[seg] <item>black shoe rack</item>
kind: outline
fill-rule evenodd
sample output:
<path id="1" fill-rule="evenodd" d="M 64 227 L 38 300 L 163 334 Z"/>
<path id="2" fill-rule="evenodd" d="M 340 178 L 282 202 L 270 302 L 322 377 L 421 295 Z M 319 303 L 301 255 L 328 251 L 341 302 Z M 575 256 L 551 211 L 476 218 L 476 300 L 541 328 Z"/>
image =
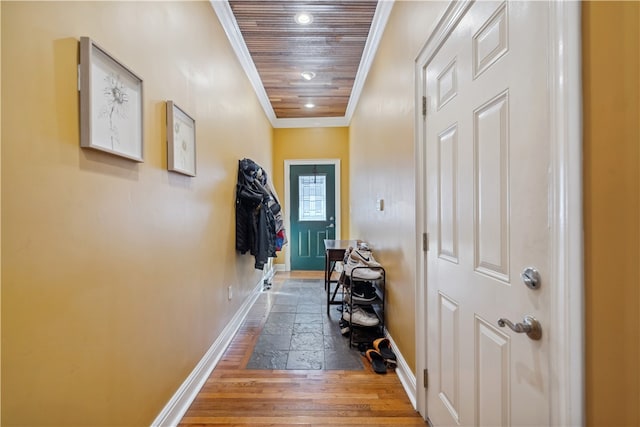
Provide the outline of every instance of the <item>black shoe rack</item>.
<path id="1" fill-rule="evenodd" d="M 349 338 L 350 347 L 359 346 L 366 344 L 370 344 L 376 339 L 384 336 L 385 317 L 384 314 L 385 309 L 386 279 L 386 273 L 383 267 L 354 267 L 349 275 L 345 274 L 343 277 L 343 299 L 342 297 L 343 304 L 342 311 L 344 320 L 344 313 L 348 311 L 350 333 Z M 354 302 L 352 289 L 360 283 L 361 285 L 368 286 L 367 282 L 371 283 L 375 291 L 375 300 L 364 302 Z M 378 324 L 374 326 L 365 326 L 353 322 L 353 309 L 359 307 L 363 310 L 376 316 L 378 320 Z M 374 270 L 380 272 L 381 278 L 373 280 L 358 278 L 353 278 L 355 271 L 364 269 Z"/>

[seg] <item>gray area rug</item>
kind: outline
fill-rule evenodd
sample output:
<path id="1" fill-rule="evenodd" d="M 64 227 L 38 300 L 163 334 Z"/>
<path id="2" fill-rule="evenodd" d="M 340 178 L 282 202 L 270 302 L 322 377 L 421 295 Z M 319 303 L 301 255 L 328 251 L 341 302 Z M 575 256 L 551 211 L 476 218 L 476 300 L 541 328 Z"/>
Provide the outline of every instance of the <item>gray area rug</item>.
<path id="1" fill-rule="evenodd" d="M 349 348 L 349 340 L 341 335 L 338 323 L 342 313 L 332 306 L 329 317 L 326 313 L 326 294 L 323 280 L 299 279 L 290 279 L 262 293 L 253 307 L 249 316 L 255 318 L 266 315 L 266 320 L 246 369 L 327 370 L 360 370 L 364 369 L 360 352 L 355 348 Z"/>

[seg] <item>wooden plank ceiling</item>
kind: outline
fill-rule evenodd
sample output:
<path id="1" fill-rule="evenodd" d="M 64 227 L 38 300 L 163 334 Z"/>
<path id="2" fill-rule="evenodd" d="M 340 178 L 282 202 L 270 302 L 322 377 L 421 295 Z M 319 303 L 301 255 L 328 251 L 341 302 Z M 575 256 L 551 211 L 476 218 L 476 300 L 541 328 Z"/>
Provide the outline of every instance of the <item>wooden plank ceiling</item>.
<path id="1" fill-rule="evenodd" d="M 238 0 L 229 0 L 229 4 L 277 118 L 344 117 L 377 4 L 377 0 L 341 1 L 325 0 L 308 1 L 290 0 L 269 1 Z M 298 24 L 295 19 L 296 15 L 303 12 L 312 15 L 312 22 L 305 25 Z M 303 71 L 315 73 L 315 78 L 306 81 L 302 76 Z M 305 107 L 313 103 L 313 108 Z"/>

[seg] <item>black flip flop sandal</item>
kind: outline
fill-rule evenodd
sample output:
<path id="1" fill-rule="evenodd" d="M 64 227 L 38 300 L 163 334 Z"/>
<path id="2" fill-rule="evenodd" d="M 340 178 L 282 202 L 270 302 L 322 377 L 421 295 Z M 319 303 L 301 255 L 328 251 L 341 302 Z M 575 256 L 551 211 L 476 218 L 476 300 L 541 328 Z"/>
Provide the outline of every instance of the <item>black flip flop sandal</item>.
<path id="1" fill-rule="evenodd" d="M 391 349 L 390 342 L 387 338 L 378 338 L 373 343 L 373 347 L 377 352 L 381 354 L 384 359 L 388 362 L 395 363 L 396 359 L 396 356 Z"/>
<path id="2" fill-rule="evenodd" d="M 372 349 L 366 350 L 366 357 L 370 362 L 375 373 L 382 374 L 386 374 L 387 368 L 383 356 L 378 352 Z"/>

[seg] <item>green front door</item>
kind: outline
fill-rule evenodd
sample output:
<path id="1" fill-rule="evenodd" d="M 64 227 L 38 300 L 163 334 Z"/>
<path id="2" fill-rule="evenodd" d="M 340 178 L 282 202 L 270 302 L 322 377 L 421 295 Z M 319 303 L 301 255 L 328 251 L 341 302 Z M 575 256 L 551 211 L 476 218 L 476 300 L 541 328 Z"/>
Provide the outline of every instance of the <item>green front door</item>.
<path id="1" fill-rule="evenodd" d="M 335 239 L 335 164 L 319 164 L 317 165 L 290 165 L 290 188 L 291 208 L 290 217 L 291 231 L 290 235 L 291 265 L 291 270 L 324 270 L 325 262 L 325 256 L 324 239 Z"/>

